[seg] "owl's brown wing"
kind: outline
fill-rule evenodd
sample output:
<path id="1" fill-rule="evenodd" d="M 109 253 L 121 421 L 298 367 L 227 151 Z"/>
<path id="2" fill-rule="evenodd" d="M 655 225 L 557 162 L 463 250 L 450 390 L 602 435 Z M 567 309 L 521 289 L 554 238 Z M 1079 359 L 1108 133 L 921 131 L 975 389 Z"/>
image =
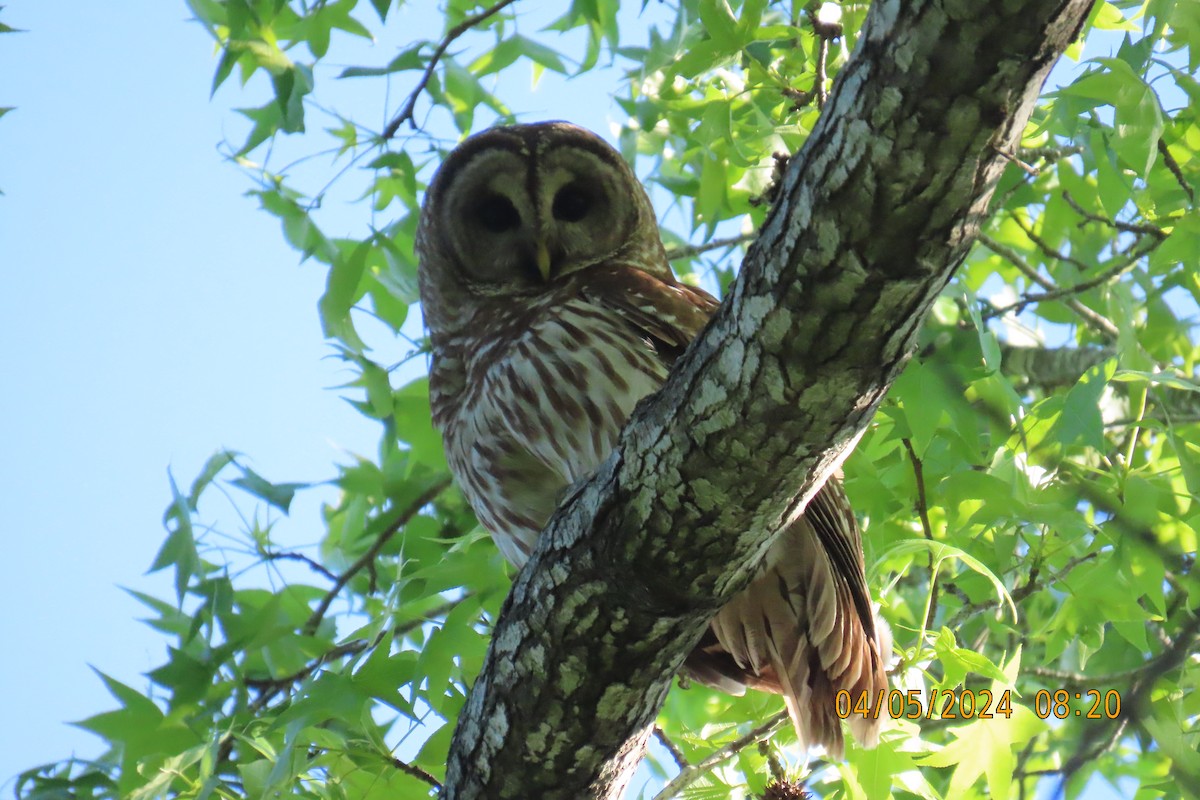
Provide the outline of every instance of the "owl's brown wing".
<path id="1" fill-rule="evenodd" d="M 674 281 L 668 281 L 639 269 L 615 267 L 596 267 L 588 272 L 579 292 L 589 301 L 618 313 L 641 335 L 651 342 L 668 367 L 672 364 L 707 323 L 720 304 L 718 300 L 704 290 Z"/>

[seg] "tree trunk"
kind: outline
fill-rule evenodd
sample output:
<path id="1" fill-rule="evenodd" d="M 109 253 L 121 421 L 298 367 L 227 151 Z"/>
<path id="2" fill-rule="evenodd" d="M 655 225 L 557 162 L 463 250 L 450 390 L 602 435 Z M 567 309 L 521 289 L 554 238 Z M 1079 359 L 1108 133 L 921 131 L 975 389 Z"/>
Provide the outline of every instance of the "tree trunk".
<path id="1" fill-rule="evenodd" d="M 677 365 L 664 389 L 638 407 L 613 456 L 558 510 L 504 604 L 483 670 L 460 716 L 448 761 L 444 798 L 619 798 L 639 761 L 651 726 L 680 663 L 717 609 L 747 584 L 774 534 L 799 512 L 852 447 L 907 359 L 930 306 L 964 256 L 1052 65 L 1077 33 L 1092 2 L 875 0 L 854 56 L 840 74 L 818 125 L 784 174 L 776 204 L 720 312 Z"/>

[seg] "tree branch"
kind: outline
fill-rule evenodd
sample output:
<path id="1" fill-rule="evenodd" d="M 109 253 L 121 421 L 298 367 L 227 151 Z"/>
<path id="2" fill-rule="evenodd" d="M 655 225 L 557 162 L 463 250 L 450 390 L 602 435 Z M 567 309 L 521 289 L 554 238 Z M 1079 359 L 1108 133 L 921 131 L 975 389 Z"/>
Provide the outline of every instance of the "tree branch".
<path id="1" fill-rule="evenodd" d="M 1163 159 L 1164 164 L 1175 179 L 1177 183 L 1186 194 L 1190 202 L 1195 203 L 1195 196 L 1194 191 L 1186 179 L 1179 164 L 1174 157 L 1165 141 L 1161 137 L 1157 143 L 1157 149 Z"/>
<path id="2" fill-rule="evenodd" d="M 392 756 L 390 762 L 393 767 L 411 776 L 428 784 L 436 789 L 441 789 L 442 785 L 435 777 L 423 769 L 413 764 L 406 762 Z"/>
<path id="3" fill-rule="evenodd" d="M 672 248 L 666 251 L 667 261 L 673 261 L 696 256 L 713 250 L 736 246 L 753 240 L 754 234 L 741 234 L 736 236 L 714 239 L 699 245 L 691 245 Z"/>
<path id="4" fill-rule="evenodd" d="M 775 715 L 743 736 L 711 753 L 700 762 L 682 769 L 665 787 L 654 796 L 653 800 L 669 800 L 677 796 L 687 787 L 717 766 L 731 758 L 742 750 L 767 738 L 787 722 L 788 716 L 785 710 Z"/>
<path id="5" fill-rule="evenodd" d="M 334 585 L 325 595 L 303 627 L 303 631 L 310 635 L 316 631 L 333 601 L 350 580 L 360 571 L 372 564 L 387 542 L 411 520 L 421 509 L 435 498 L 450 485 L 451 479 L 447 476 L 434 484 L 409 504 L 383 532 L 379 535 L 366 552 L 339 576 Z"/>
<path id="6" fill-rule="evenodd" d="M 1028 0 L 999 7 L 981 0 L 954 4 L 915 1 L 872 3 L 856 55 L 838 74 L 825 109 L 803 148 L 789 163 L 775 204 L 726 300 L 706 330 L 679 360 L 662 390 L 638 406 L 616 449 L 591 479 L 575 488 L 551 520 L 502 608 L 485 664 L 461 712 L 448 759 L 443 798 L 615 798 L 632 776 L 674 674 L 717 610 L 749 582 L 773 537 L 792 521 L 844 459 L 909 357 L 929 308 L 967 252 L 1006 162 L 996 151 L 1015 147 L 1047 73 L 1085 19 L 1091 0 L 1047 4 Z"/>
<path id="7" fill-rule="evenodd" d="M 1077 213 L 1088 221 L 1097 222 L 1120 232 L 1152 236 L 1158 239 L 1165 239 L 1167 235 L 1163 229 L 1150 223 L 1130 223 L 1124 222 L 1090 212 L 1083 208 L 1072 196 L 1068 191 L 1064 190 L 1062 194 L 1064 199 Z"/>
<path id="8" fill-rule="evenodd" d="M 450 45 L 465 33 L 515 2 L 517 0 L 501 0 L 494 5 L 477 14 L 470 16 L 448 31 L 432 54 L 420 79 L 410 94 L 401 110 L 384 129 L 382 137 L 385 141 L 393 138 L 403 123 L 407 120 L 415 129 L 416 125 L 414 116 L 416 102 L 427 86 L 438 63 Z"/>
<path id="9" fill-rule="evenodd" d="M 930 542 L 934 541 L 931 524 L 929 519 L 927 499 L 923 468 L 923 464 L 908 438 L 902 438 L 901 441 L 907 452 L 912 468 L 917 491 L 917 509 L 924 536 Z M 929 554 L 928 564 L 930 571 L 930 598 L 923 629 L 930 629 L 937 614 L 938 606 L 938 589 L 937 578 L 934 572 L 935 563 L 932 548 Z"/>
<path id="10" fill-rule="evenodd" d="M 1078 291 L 1073 288 L 1062 289 L 1050 279 L 1043 276 L 1033 267 L 1015 250 L 992 239 L 985 234 L 980 234 L 978 239 L 981 244 L 1010 263 L 1029 279 L 1046 289 L 1045 293 L 1023 295 L 1019 301 L 1000 308 L 995 308 L 988 312 L 985 318 L 999 317 L 1010 312 L 1019 312 L 1032 303 L 1059 299 L 1099 333 L 1109 339 L 1115 339 L 1120 332 L 1114 323 L 1085 305 L 1073 296 Z"/>
<path id="11" fill-rule="evenodd" d="M 1066 254 L 1053 247 L 1034 231 L 1032 226 L 1025 221 L 1020 214 L 1014 213 L 1009 217 L 1044 254 L 1058 261 L 1072 264 L 1083 273 L 1090 271 L 1093 266 Z"/>
<path id="12" fill-rule="evenodd" d="M 297 561 L 305 564 L 313 571 L 325 577 L 331 581 L 338 581 L 338 576 L 321 564 L 310 557 L 303 554 L 289 551 L 276 551 L 264 549 L 260 552 L 265 561 L 288 560 Z"/>
<path id="13" fill-rule="evenodd" d="M 1115 356 L 1115 347 L 1100 346 L 1047 348 L 1001 344 L 1001 370 L 1012 379 L 1014 388 L 1021 389 L 1031 386 L 1047 391 L 1074 385 L 1087 370 Z"/>
<path id="14" fill-rule="evenodd" d="M 670 754 L 680 770 L 684 770 L 690 767 L 690 763 L 684 754 L 675 743 L 659 725 L 654 726 L 654 736 L 660 743 Z"/>
<path id="15" fill-rule="evenodd" d="M 1050 681 L 1055 685 L 1063 685 L 1073 687 L 1103 687 L 1125 682 L 1135 677 L 1145 669 L 1145 665 L 1141 665 L 1136 668 L 1110 673 L 1088 675 L 1081 672 L 1068 671 L 1036 666 L 1029 667 L 1021 671 L 1029 674 Z"/>
<path id="16" fill-rule="evenodd" d="M 1128 691 L 1122 693 L 1122 710 L 1119 719 L 1103 721 L 1087 728 L 1077 750 L 1058 767 L 1027 771 L 1020 774 L 1027 776 L 1062 775 L 1063 785 L 1085 765 L 1116 746 L 1126 731 L 1139 725 L 1147 710 L 1146 705 L 1151 691 L 1160 678 L 1179 667 L 1193 652 L 1200 638 L 1200 616 L 1191 616 L 1184 624 L 1173 641 L 1164 651 L 1135 670 L 1117 675 L 1134 677 Z M 1174 778 L 1193 792 L 1200 789 L 1196 776 L 1179 771 Z M 1088 676 L 1087 680 L 1093 686 L 1101 676 Z"/>

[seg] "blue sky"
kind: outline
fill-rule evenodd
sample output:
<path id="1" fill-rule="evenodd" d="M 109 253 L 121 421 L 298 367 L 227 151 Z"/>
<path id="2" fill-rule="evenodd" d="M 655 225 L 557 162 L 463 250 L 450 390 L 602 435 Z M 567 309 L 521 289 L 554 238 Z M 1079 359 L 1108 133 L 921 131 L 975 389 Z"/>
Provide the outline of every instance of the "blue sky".
<path id="1" fill-rule="evenodd" d="M 231 93 L 209 102 L 213 49 L 202 29 L 189 23 L 183 3 L 62 4 L 16 0 L 4 10 L 3 21 L 28 32 L 0 37 L 0 74 L 5 74 L 0 105 L 17 107 L 0 122 L 0 251 L 4 389 L 0 396 L 0 491 L 7 514 L 0 634 L 7 656 L 0 661 L 1 736 L 0 782 L 34 764 L 71 755 L 97 755 L 100 741 L 64 724 L 113 707 L 89 664 L 144 689 L 143 673 L 163 661 L 163 641 L 137 620 L 143 610 L 119 585 L 166 595 L 164 576 L 143 576 L 163 537 L 161 515 L 168 497 L 167 468 L 188 483 L 211 452 L 225 445 L 253 455 L 255 467 L 267 475 L 323 479 L 342 448 L 369 451 L 371 430 L 328 388 L 345 380 L 323 344 L 314 307 L 325 276 L 284 246 L 275 223 L 243 196 L 247 178 L 220 158 L 215 148 L 233 121 L 227 106 L 246 100 Z"/>
<path id="2" fill-rule="evenodd" d="M 247 454 L 249 464 L 270 480 L 323 480 L 352 452 L 373 453 L 377 430 L 341 400 L 335 387 L 350 378 L 323 341 L 315 307 L 326 277 L 318 264 L 305 263 L 284 242 L 277 223 L 243 194 L 253 183 L 217 151 L 224 139 L 240 141 L 245 129 L 232 107 L 260 104 L 262 92 L 241 93 L 234 81 L 208 99 L 215 62 L 211 41 L 180 2 L 62 3 L 10 0 L 0 20 L 28 32 L 0 37 L 0 106 L 16 106 L 0 125 L 0 331 L 3 389 L 0 393 L 0 501 L 7 513 L 0 605 L 0 718 L 0 788 L 22 769 L 72 755 L 97 756 L 100 740 L 67 724 L 114 706 L 89 664 L 142 690 L 148 682 L 141 674 L 163 663 L 163 640 L 139 621 L 144 609 L 119 587 L 170 597 L 167 575 L 144 575 L 163 538 L 162 513 L 169 497 L 168 468 L 186 486 L 212 452 L 225 446 Z M 563 117 L 602 131 L 620 113 L 604 92 L 605 78 L 565 84 L 548 76 L 537 93 L 519 89 L 508 95 L 528 119 Z M 345 98 L 383 117 L 398 106 L 409 85 L 397 80 L 386 103 L 377 83 L 345 82 Z M 322 214 L 331 234 L 362 234 L 367 223 L 364 206 L 343 206 Z M 291 514 L 301 540 L 314 541 L 320 493 L 299 496 Z M 438 36 L 440 22 L 427 14 L 401 19 L 390 32 L 405 39 Z M 384 63 L 394 52 L 394 41 L 358 49 L 367 63 Z"/>
<path id="3" fill-rule="evenodd" d="M 0 126 L 0 327 L 3 390 L 0 394 L 0 501 L 6 510 L 4 578 L 0 583 L 0 717 L 0 788 L 17 773 L 40 762 L 101 753 L 101 741 L 67 724 L 115 706 L 89 665 L 144 691 L 144 673 L 163 663 L 164 641 L 141 622 L 145 609 L 119 587 L 170 597 L 167 574 L 144 575 L 163 539 L 162 514 L 169 498 L 168 468 L 185 487 L 212 453 L 223 446 L 244 452 L 255 470 L 273 480 L 323 481 L 350 452 L 372 454 L 377 432 L 331 389 L 350 379 L 323 340 L 316 310 L 326 274 L 285 245 L 277 222 L 244 195 L 253 181 L 218 152 L 221 142 L 244 138 L 243 120 L 229 109 L 263 103 L 262 85 L 243 92 L 233 79 L 209 100 L 215 60 L 211 41 L 180 2 L 62 3 L 10 0 L 0 20 L 26 32 L 0 38 L 0 106 L 15 106 Z M 514 92 L 529 118 L 566 117 L 603 131 L 615 106 L 597 86 L 546 80 L 537 92 Z M 396 82 L 388 105 L 378 82 L 342 82 L 347 102 L 367 103 L 377 119 L 397 107 L 409 86 Z M 365 206 L 343 206 L 322 215 L 331 234 L 362 233 L 368 220 Z M 290 515 L 301 539 L 315 542 L 319 493 L 299 496 Z M 440 36 L 440 18 L 403 11 L 391 29 L 397 37 Z M 394 53 L 393 42 L 357 48 L 365 63 L 386 63 Z"/>

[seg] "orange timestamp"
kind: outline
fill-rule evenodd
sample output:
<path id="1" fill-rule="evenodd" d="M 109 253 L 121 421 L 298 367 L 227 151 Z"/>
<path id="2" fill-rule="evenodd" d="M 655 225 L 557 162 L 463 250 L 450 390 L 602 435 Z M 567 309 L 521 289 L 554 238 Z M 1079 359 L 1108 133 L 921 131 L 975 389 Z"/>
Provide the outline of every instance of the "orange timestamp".
<path id="1" fill-rule="evenodd" d="M 839 718 L 845 719 L 851 716 L 859 716 L 865 719 L 878 719 L 885 715 L 893 719 L 990 719 L 996 717 L 1010 718 L 1013 712 L 1010 690 L 1005 690 L 996 695 L 988 689 L 955 691 L 949 690 L 931 690 L 926 698 L 921 690 L 881 690 L 872 697 L 865 691 L 860 691 L 854 698 L 848 690 L 840 690 L 835 697 L 835 709 Z"/>
<path id="2" fill-rule="evenodd" d="M 857 716 L 866 719 L 878 719 L 885 715 L 893 719 L 990 719 L 996 717 L 1012 718 L 1011 690 L 1005 690 L 996 695 L 989 690 L 931 690 L 926 698 L 921 690 L 880 690 L 873 696 L 862 690 L 856 697 L 846 690 L 840 690 L 835 697 L 835 710 L 840 719 Z M 1075 717 L 1089 719 L 1118 719 L 1121 711 L 1121 696 L 1117 690 L 1091 689 L 1071 692 L 1065 689 L 1053 691 L 1042 689 L 1034 694 L 1033 711 L 1040 719 Z"/>
<path id="3" fill-rule="evenodd" d="M 1121 711 L 1121 697 L 1119 691 L 1111 689 L 1104 692 L 1098 689 L 1069 691 L 1063 688 L 1053 692 L 1043 689 L 1035 692 L 1033 707 L 1035 714 L 1043 720 L 1052 716 L 1059 719 L 1074 717 L 1089 719 L 1118 719 Z M 1072 699 L 1082 705 L 1072 706 Z"/>

